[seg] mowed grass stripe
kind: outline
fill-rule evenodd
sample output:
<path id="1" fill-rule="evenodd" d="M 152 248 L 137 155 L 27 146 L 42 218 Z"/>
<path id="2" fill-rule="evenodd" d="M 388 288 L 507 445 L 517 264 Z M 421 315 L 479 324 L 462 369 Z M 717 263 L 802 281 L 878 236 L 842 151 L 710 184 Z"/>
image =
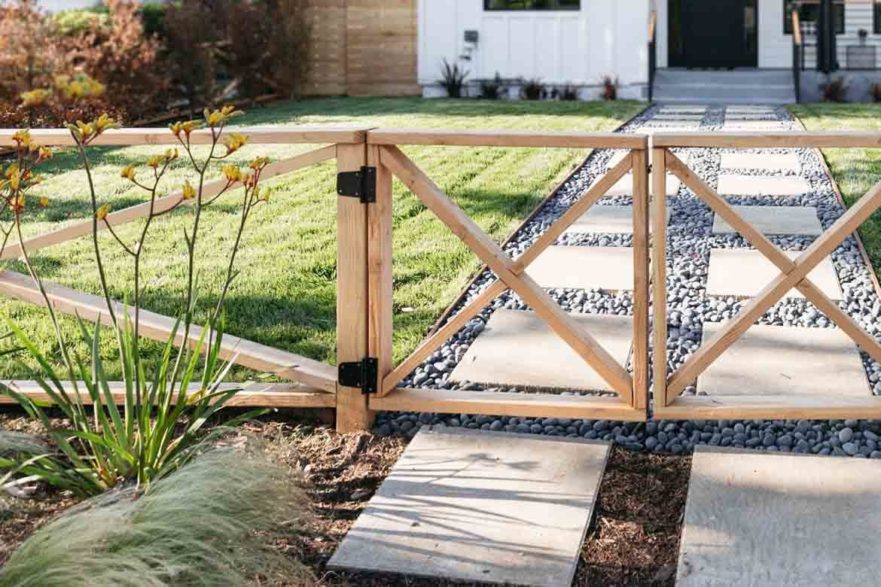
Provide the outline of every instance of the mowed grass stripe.
<path id="1" fill-rule="evenodd" d="M 328 163 L 266 182 L 277 189 L 270 204 L 255 209 L 239 257 L 240 276 L 234 284 L 227 303 L 228 332 L 330 363 L 335 362 L 336 238 L 335 165 Z M 406 99 L 340 98 L 286 103 L 256 110 L 239 120 L 239 124 L 364 124 L 373 126 L 427 128 L 510 128 L 531 130 L 609 131 L 641 110 L 639 103 L 492 102 Z M 493 239 L 500 240 L 507 236 L 569 171 L 582 162 L 587 152 L 576 150 L 423 147 L 403 148 Z M 399 360 L 411 351 L 480 265 L 473 254 L 397 181 L 394 186 L 395 354 Z M 181 234 L 191 221 L 189 211 L 181 209 L 155 222 L 142 270 L 145 308 L 171 316 L 179 313 L 187 259 Z M 240 194 L 233 191 L 205 211 L 198 253 L 201 319 L 213 305 L 235 231 Z M 49 208 L 39 212 L 29 236 L 90 216 L 85 180 L 72 153 L 63 152 L 45 169 L 46 183 L 40 187 L 53 201 Z M 100 292 L 89 238 L 46 249 L 34 256 L 44 278 L 94 294 Z M 145 200 L 145 195 L 132 190 L 118 174 L 122 166 L 140 161 L 163 148 L 140 147 L 102 150 L 98 169 L 101 200 L 117 209 Z M 0 297 L 0 315 L 10 315 L 49 352 L 52 347 L 52 332 L 44 310 Z M 131 287 L 131 260 L 105 235 L 101 236 L 114 295 L 124 300 Z M 275 161 L 314 147 L 249 146 L 235 157 L 240 162 L 267 152 Z M 34 369 L 5 357 L 0 360 L 1 378 L 31 378 Z M 186 175 L 184 165 L 177 165 L 163 191 L 177 190 Z M 122 237 L 133 241 L 140 225 L 136 222 L 118 229 Z M 103 350 L 114 378 L 113 348 L 107 336 Z M 75 340 L 74 319 L 64 319 L 65 333 Z M 148 356 L 157 357 L 160 345 L 146 342 Z M 243 368 L 233 373 L 238 380 L 255 376 Z M 87 357 L 87 349 L 79 346 L 78 353 Z M 23 270 L 15 261 L 10 267 Z"/>

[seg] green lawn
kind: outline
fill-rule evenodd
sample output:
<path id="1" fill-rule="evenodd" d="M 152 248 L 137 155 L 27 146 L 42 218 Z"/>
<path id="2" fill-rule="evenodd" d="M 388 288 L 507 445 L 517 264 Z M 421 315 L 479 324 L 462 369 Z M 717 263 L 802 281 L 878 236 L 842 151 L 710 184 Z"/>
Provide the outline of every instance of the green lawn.
<path id="1" fill-rule="evenodd" d="M 255 209 L 238 262 L 242 270 L 228 300 L 228 332 L 329 362 L 335 361 L 335 167 L 330 162 L 271 182 L 277 189 L 270 204 Z M 390 127 L 483 128 L 568 131 L 611 131 L 643 108 L 639 103 L 515 102 L 339 98 L 286 103 L 256 110 L 239 120 L 239 124 L 359 124 Z M 511 232 L 561 178 L 582 161 L 586 152 L 574 150 L 421 147 L 404 149 L 482 228 L 500 240 Z M 478 267 L 476 258 L 396 181 L 394 210 L 395 350 L 398 360 L 409 353 Z M 179 314 L 185 271 L 182 228 L 189 225 L 190 212 L 182 209 L 160 220 L 153 230 L 144 267 L 145 308 L 169 315 Z M 30 219 L 29 235 L 90 215 L 84 175 L 78 168 L 72 152 L 58 154 L 44 170 L 47 178 L 39 190 L 52 199 L 49 207 Z M 206 211 L 199 250 L 201 309 L 204 313 L 214 302 L 237 219 L 236 194 L 229 194 Z M 93 293 L 100 292 L 89 239 L 81 239 L 41 251 L 37 256 L 39 270 L 46 279 Z M 96 150 L 101 199 L 119 209 L 144 199 L 118 176 L 125 164 L 143 162 L 147 154 L 162 150 L 154 147 Z M 0 297 L 0 315 L 9 315 L 48 349 L 52 339 L 45 310 Z M 104 236 L 112 287 L 120 300 L 130 291 L 130 260 Z M 248 146 L 237 156 L 241 162 L 263 153 L 276 160 L 311 147 Z M 0 377 L 29 377 L 28 368 L 0 358 Z M 170 173 L 167 190 L 177 189 L 188 172 L 182 163 Z M 122 238 L 133 239 L 138 222 L 119 229 Z M 64 322 L 69 333 L 73 333 L 72 319 Z M 155 343 L 148 352 L 157 353 Z M 111 346 L 102 350 L 110 356 Z"/>
<path id="2" fill-rule="evenodd" d="M 881 149 L 824 149 L 823 153 L 846 202 L 850 206 L 877 182 L 881 179 Z M 812 131 L 826 130 L 830 131 L 843 130 L 881 131 L 881 104 L 805 104 L 790 107 L 791 111 L 802 121 L 807 130 Z M 876 272 L 881 272 L 881 212 L 876 212 L 859 230 Z"/>

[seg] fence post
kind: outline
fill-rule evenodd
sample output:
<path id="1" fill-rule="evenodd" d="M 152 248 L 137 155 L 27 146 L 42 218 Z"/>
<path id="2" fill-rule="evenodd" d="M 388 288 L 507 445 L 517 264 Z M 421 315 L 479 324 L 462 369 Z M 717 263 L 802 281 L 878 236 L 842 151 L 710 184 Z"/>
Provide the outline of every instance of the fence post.
<path id="1" fill-rule="evenodd" d="M 392 185 L 393 176 L 390 170 L 382 164 L 382 148 L 375 145 L 369 145 L 367 149 L 368 165 L 376 167 L 376 202 L 368 207 L 367 228 L 368 242 L 368 349 L 371 357 L 376 357 L 378 361 L 378 396 L 383 396 L 383 380 L 393 367 L 393 305 L 392 220 L 393 216 Z"/>
<path id="2" fill-rule="evenodd" d="M 337 363 L 359 362 L 368 356 L 368 326 L 367 225 L 368 206 L 355 197 L 337 195 Z M 369 410 L 367 397 L 360 388 L 344 386 L 337 384 L 336 428 L 340 432 L 350 432 L 368 429 L 372 423 L 372 416 Z M 337 144 L 337 162 L 338 172 L 359 171 L 366 163 L 366 144 L 362 143 Z"/>
<path id="3" fill-rule="evenodd" d="M 633 331 L 633 408 L 641 410 L 647 409 L 648 397 L 649 365 L 649 254 L 648 158 L 646 148 L 631 151 L 633 178 L 633 220 L 634 306 Z"/>
<path id="4" fill-rule="evenodd" d="M 653 355 L 653 394 L 655 410 L 667 406 L 667 353 L 666 349 L 667 335 L 666 278 L 666 236 L 667 232 L 666 151 L 662 148 L 654 148 L 652 152 L 652 203 L 651 214 L 653 222 L 652 239 L 653 253 L 652 258 L 653 278 L 653 332 L 654 336 Z"/>

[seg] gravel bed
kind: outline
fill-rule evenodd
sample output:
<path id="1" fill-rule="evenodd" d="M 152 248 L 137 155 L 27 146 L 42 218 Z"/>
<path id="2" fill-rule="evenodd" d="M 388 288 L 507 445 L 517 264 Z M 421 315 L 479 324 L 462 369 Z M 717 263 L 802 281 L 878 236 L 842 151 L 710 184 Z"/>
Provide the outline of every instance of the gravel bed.
<path id="1" fill-rule="evenodd" d="M 381 435 L 414 435 L 422 425 L 428 424 L 608 440 L 633 449 L 676 454 L 689 452 L 697 443 L 779 451 L 881 458 L 881 422 L 735 421 L 622 423 L 605 421 L 400 413 L 379 413 L 375 430 Z M 734 297 L 707 296 L 706 288 L 711 248 L 749 248 L 749 244 L 739 235 L 712 235 L 713 211 L 683 186 L 669 204 L 671 215 L 668 231 L 668 369 L 677 369 L 700 345 L 704 321 L 718 322 L 733 317 L 745 303 Z M 506 291 L 404 380 L 402 386 L 439 389 L 522 392 L 527 390 L 448 381 L 449 376 L 496 309 L 529 309 L 515 293 Z M 844 294 L 839 305 L 881 341 L 881 306 L 868 268 L 864 263 L 855 239 L 849 237 L 831 256 Z M 614 150 L 596 150 L 505 248 L 512 256 L 520 253 L 562 215 L 580 194 L 606 171 Z M 845 213 L 816 150 L 796 149 L 802 172 L 812 191 L 796 197 L 729 197 L 731 204 L 815 206 L 824 230 Z M 591 290 L 552 289 L 550 294 L 567 312 L 632 316 L 632 293 Z M 784 299 L 768 310 L 759 322 L 765 324 L 823 328 L 834 327 L 813 305 L 801 299 Z M 713 188 L 717 184 L 723 149 L 687 149 L 676 153 Z M 632 246 L 632 236 L 612 234 L 565 234 L 558 239 L 558 245 Z M 620 132 L 631 133 L 655 127 L 668 131 L 669 120 L 651 122 L 662 107 L 654 106 L 629 122 Z M 868 389 L 881 396 L 881 366 L 863 353 Z M 720 130 L 724 122 L 724 106 L 707 107 L 699 130 Z M 761 112 L 747 120 L 780 121 L 793 130 L 801 128 L 784 107 L 774 109 L 773 117 Z M 813 241 L 811 237 L 770 237 L 783 250 L 802 251 Z M 480 275 L 462 303 L 463 307 L 494 281 L 492 273 Z M 726 169 L 726 174 L 766 176 L 798 175 L 787 171 Z M 596 205 L 631 205 L 630 196 L 605 197 Z M 563 392 L 568 395 L 598 395 L 593 393 Z M 684 393 L 695 394 L 693 386 Z"/>

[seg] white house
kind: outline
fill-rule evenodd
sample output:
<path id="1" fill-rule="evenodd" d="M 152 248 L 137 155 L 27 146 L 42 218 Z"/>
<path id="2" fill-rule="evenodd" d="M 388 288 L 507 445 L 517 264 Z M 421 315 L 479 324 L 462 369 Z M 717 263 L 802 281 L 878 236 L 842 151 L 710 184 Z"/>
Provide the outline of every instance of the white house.
<path id="1" fill-rule="evenodd" d="M 435 92 L 442 61 L 455 62 L 469 71 L 469 80 L 491 79 L 498 73 L 504 79 L 539 79 L 548 86 L 571 84 L 597 92 L 604 77 L 617 78 L 622 97 L 640 97 L 645 93 L 648 71 L 647 33 L 651 0 L 419 0 L 418 9 L 419 52 L 418 57 L 418 79 L 428 94 Z"/>
<path id="2" fill-rule="evenodd" d="M 604 77 L 617 79 L 620 97 L 644 98 L 648 95 L 650 19 L 656 23 L 656 66 L 661 70 L 731 70 L 770 74 L 775 71 L 782 77 L 760 77 L 756 83 L 792 83 L 793 54 L 792 11 L 799 13 L 804 41 L 804 68 L 810 71 L 816 62 L 817 33 L 821 0 L 418 0 L 418 80 L 427 95 L 436 94 L 442 61 L 455 62 L 468 71 L 471 82 L 500 76 L 506 79 L 539 79 L 548 86 L 577 85 L 585 98 L 597 95 Z M 877 70 L 881 64 L 881 55 L 876 55 L 876 45 L 881 45 L 881 0 L 825 0 L 831 3 L 838 64 L 843 75 L 854 76 L 853 70 Z M 809 85 L 818 78 L 807 75 Z"/>

